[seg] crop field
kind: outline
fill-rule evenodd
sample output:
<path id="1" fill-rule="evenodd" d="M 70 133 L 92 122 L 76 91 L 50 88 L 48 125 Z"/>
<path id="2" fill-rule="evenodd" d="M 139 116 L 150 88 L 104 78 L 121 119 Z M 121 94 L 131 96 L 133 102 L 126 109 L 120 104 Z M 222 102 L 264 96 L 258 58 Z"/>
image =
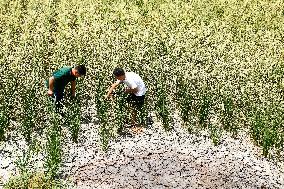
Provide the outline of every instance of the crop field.
<path id="1" fill-rule="evenodd" d="M 63 154 L 63 148 L 61 128 L 67 126 L 75 146 L 79 138 L 81 120 L 88 120 L 88 108 L 94 104 L 96 108 L 96 116 L 99 120 L 102 149 L 107 150 L 109 141 L 117 137 L 124 126 L 124 120 L 129 116 L 126 110 L 123 94 L 115 96 L 113 101 L 107 101 L 104 97 L 108 88 L 114 80 L 112 72 L 115 67 L 121 67 L 128 71 L 134 71 L 142 77 L 147 87 L 146 103 L 143 110 L 139 115 L 139 120 L 144 123 L 149 113 L 156 114 L 163 126 L 165 131 L 169 133 L 173 127 L 172 116 L 177 113 L 182 120 L 184 128 L 191 134 L 201 129 L 208 130 L 214 144 L 218 145 L 219 139 L 223 132 L 228 132 L 237 137 L 239 131 L 247 131 L 255 145 L 260 146 L 265 157 L 283 157 L 284 133 L 284 98 L 284 2 L 280 0 L 271 1 L 267 0 L 118 0 L 78 0 L 0 0 L 0 143 L 7 143 L 11 137 L 9 133 L 16 130 L 30 148 L 26 154 L 37 153 L 37 142 L 41 137 L 46 139 L 40 150 L 45 151 L 45 180 L 57 178 Z M 77 80 L 76 99 L 69 99 L 66 88 L 66 115 L 63 119 L 55 112 L 43 82 L 51 76 L 52 72 L 64 66 L 71 66 L 84 63 L 87 68 L 87 75 Z M 30 174 L 26 164 L 29 154 L 17 163 L 22 175 Z M 5 187 L 15 189 L 15 181 L 11 181 Z M 46 180 L 45 184 L 55 185 L 55 183 Z"/>

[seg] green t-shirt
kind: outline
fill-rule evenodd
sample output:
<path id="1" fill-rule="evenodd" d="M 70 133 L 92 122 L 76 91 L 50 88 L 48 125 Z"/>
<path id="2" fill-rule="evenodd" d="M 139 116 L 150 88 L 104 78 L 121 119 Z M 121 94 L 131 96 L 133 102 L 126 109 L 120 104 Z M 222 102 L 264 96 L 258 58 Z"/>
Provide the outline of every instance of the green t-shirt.
<path id="1" fill-rule="evenodd" d="M 53 91 L 63 92 L 65 87 L 69 82 L 74 81 L 75 81 L 76 77 L 72 75 L 71 71 L 72 69 L 72 67 L 64 67 L 58 70 L 53 73 L 53 76 L 55 80 L 54 83 L 54 87 Z M 49 83 L 47 79 L 47 86 L 49 86 Z"/>

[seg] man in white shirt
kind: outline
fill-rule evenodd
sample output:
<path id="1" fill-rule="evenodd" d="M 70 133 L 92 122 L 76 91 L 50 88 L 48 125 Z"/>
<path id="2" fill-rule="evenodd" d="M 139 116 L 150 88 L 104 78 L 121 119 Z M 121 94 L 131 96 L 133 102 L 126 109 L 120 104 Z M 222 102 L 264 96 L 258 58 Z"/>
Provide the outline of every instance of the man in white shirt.
<path id="1" fill-rule="evenodd" d="M 113 72 L 113 74 L 117 80 L 115 83 L 113 83 L 106 96 L 107 99 L 111 94 L 114 89 L 121 83 L 125 83 L 127 87 L 124 91 L 130 95 L 127 98 L 127 102 L 131 104 L 132 106 L 132 118 L 131 122 L 132 126 L 136 126 L 136 120 L 137 110 L 141 110 L 143 106 L 145 97 L 145 94 L 147 90 L 143 81 L 139 75 L 133 72 L 126 72 L 121 68 L 115 68 Z"/>

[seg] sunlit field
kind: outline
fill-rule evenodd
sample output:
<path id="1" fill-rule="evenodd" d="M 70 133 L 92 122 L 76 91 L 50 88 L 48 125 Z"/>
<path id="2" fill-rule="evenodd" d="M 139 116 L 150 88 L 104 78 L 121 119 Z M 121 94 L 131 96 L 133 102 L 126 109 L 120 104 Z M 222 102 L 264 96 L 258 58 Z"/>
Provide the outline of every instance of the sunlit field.
<path id="1" fill-rule="evenodd" d="M 38 176 L 47 186 L 56 185 L 53 179 L 57 177 L 63 155 L 62 138 L 71 137 L 75 145 L 80 135 L 80 125 L 83 120 L 88 120 L 88 108 L 93 105 L 96 107 L 96 116 L 99 120 L 100 128 L 100 145 L 107 152 L 109 141 L 117 137 L 124 126 L 124 121 L 129 115 L 126 109 L 123 95 L 115 95 L 112 100 L 107 101 L 104 97 L 109 86 L 115 81 L 112 72 L 114 68 L 121 67 L 128 71 L 134 71 L 142 77 L 148 89 L 144 109 L 139 115 L 139 120 L 144 123 L 148 114 L 155 114 L 162 124 L 165 131 L 169 133 L 173 129 L 172 116 L 177 113 L 182 120 L 184 129 L 193 134 L 202 129 L 209 131 L 213 143 L 218 145 L 220 136 L 225 132 L 229 132 L 232 136 L 237 137 L 240 131 L 248 132 L 252 141 L 261 148 L 265 157 L 283 157 L 284 133 L 283 79 L 284 69 L 284 3 L 280 0 L 271 1 L 265 0 L 183 0 L 136 0 L 132 1 L 88 0 L 77 1 L 73 0 L 13 0 L 0 0 L 0 71 L 1 75 L 0 90 L 0 144 L 10 141 L 10 132 L 16 130 L 29 147 L 28 154 L 44 151 L 46 155 L 44 167 L 45 175 Z M 69 99 L 68 89 L 66 89 L 66 116 L 62 118 L 54 112 L 54 108 L 47 95 L 47 90 L 44 85 L 44 81 L 51 76 L 52 72 L 64 66 L 71 66 L 85 63 L 88 75 L 78 80 L 76 90 L 76 99 Z M 31 172 L 24 162 L 29 160 L 28 156 L 18 163 L 21 174 L 27 177 Z M 61 134 L 61 126 L 68 127 L 70 135 L 66 136 Z M 21 181 L 11 181 L 5 187 L 14 188 Z M 41 138 L 45 140 L 38 148 L 38 142 Z"/>

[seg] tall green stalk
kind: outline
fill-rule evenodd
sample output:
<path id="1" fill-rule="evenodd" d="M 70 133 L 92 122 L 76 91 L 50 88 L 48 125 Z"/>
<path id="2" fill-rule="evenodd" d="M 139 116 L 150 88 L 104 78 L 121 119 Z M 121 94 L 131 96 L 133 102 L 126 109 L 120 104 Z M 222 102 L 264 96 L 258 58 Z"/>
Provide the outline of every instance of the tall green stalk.
<path id="1" fill-rule="evenodd" d="M 46 153 L 46 157 L 44 166 L 46 170 L 46 172 L 51 178 L 55 178 L 58 174 L 58 172 L 62 162 L 62 145 L 61 141 L 62 136 L 61 135 L 61 125 L 59 117 L 59 115 L 53 111 L 53 110 L 52 106 L 49 113 L 50 123 L 51 124 L 48 130 L 47 135 Z"/>
<path id="2" fill-rule="evenodd" d="M 81 123 L 81 106 L 80 97 L 76 97 L 76 98 L 68 100 L 67 101 L 69 102 L 66 102 L 66 114 L 64 117 L 65 123 L 66 125 L 69 129 L 71 133 L 71 137 L 73 142 L 77 143 L 78 141 L 79 132 Z"/>
<path id="3" fill-rule="evenodd" d="M 5 105 L 4 103 L 3 103 L 0 110 L 0 141 L 3 141 L 5 138 L 5 131 L 8 126 L 10 121 L 8 113 L 8 109 Z"/>
<path id="4" fill-rule="evenodd" d="M 210 137 L 214 145 L 217 146 L 220 142 L 221 133 L 221 129 L 217 126 L 215 124 L 209 123 Z"/>
<path id="5" fill-rule="evenodd" d="M 25 92 L 22 98 L 23 100 L 23 116 L 21 126 L 21 130 L 22 134 L 27 142 L 28 142 L 31 140 L 31 136 L 33 131 L 35 128 L 35 124 L 37 111 L 36 107 L 37 105 L 35 99 L 36 101 L 36 91 L 35 86 L 29 86 L 31 87 L 27 87 Z"/>
<path id="6" fill-rule="evenodd" d="M 199 125 L 203 127 L 206 127 L 208 123 L 209 115 L 210 110 L 212 101 L 212 96 L 209 91 L 205 91 L 200 98 L 201 98 L 200 100 L 198 116 L 199 120 Z"/>
<path id="7" fill-rule="evenodd" d="M 104 77 L 103 77 L 98 74 L 96 85 L 96 93 L 95 100 L 97 112 L 97 115 L 100 122 L 100 129 L 99 133 L 100 135 L 100 139 L 102 146 L 102 147 L 105 152 L 108 148 L 109 141 L 111 136 L 111 134 L 108 121 L 109 115 L 108 116 L 109 106 L 109 102 L 105 99 L 104 95 L 106 94 L 106 86 L 104 82 Z"/>
<path id="8" fill-rule="evenodd" d="M 171 112 L 169 105 L 170 105 L 169 102 L 166 89 L 164 88 L 163 84 L 159 84 L 156 91 L 157 99 L 157 103 L 156 101 L 155 109 L 159 117 L 162 121 L 163 126 L 165 130 L 166 131 L 170 131 L 172 128 L 171 123 L 170 110 Z"/>
<path id="9" fill-rule="evenodd" d="M 184 125 L 187 127 L 188 131 L 192 132 L 192 127 L 193 123 L 190 121 L 192 121 L 193 107 L 193 103 L 194 99 L 189 90 L 189 84 L 185 82 L 182 78 L 178 78 L 177 83 L 177 92 L 176 97 L 180 112 L 180 115 Z"/>
<path id="10" fill-rule="evenodd" d="M 227 131 L 231 132 L 234 135 L 232 136 L 236 136 L 238 132 L 238 127 L 236 122 L 235 115 L 234 110 L 235 112 L 235 107 L 234 103 L 233 98 L 230 94 L 225 94 L 220 98 L 222 98 L 222 102 L 223 106 L 222 115 L 221 121 L 223 125 L 223 128 Z"/>
<path id="11" fill-rule="evenodd" d="M 116 90 L 115 99 L 115 127 L 117 128 L 117 132 L 120 133 L 122 132 L 125 126 L 125 122 L 128 118 L 129 113 L 127 108 L 126 99 L 127 95 L 124 93 L 123 88 L 124 87 L 118 86 L 120 87 Z"/>

